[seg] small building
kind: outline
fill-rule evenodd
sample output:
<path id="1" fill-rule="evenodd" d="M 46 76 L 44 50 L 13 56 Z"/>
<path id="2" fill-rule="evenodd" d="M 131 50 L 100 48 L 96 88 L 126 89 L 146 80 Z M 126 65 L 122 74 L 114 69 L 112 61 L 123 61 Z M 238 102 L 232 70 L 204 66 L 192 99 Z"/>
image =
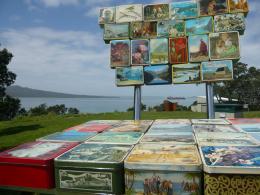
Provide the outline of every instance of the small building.
<path id="1" fill-rule="evenodd" d="M 174 102 L 168 99 L 163 101 L 165 102 L 163 103 L 164 107 L 164 111 L 176 111 L 177 110 L 177 106 L 178 106 L 177 102 Z"/>

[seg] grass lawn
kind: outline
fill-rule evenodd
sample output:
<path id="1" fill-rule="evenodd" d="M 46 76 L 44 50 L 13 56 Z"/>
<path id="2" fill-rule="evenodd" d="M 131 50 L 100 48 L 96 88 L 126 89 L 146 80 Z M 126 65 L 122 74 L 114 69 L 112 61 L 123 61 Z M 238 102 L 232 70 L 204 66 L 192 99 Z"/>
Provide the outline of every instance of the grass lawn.
<path id="1" fill-rule="evenodd" d="M 121 120 L 132 119 L 133 113 L 131 112 L 113 112 L 115 113 L 93 114 L 67 115 L 63 116 L 50 115 L 35 117 L 27 117 L 19 118 L 9 121 L 0 122 L 0 151 L 29 141 L 32 141 L 43 136 L 59 131 L 61 131 L 67 128 L 86 122 L 90 120 L 100 120 L 105 119 L 110 120 L 117 119 Z M 197 118 L 206 118 L 206 114 L 204 113 L 185 112 L 179 111 L 181 112 L 142 112 L 142 119 L 153 119 L 184 118 L 190 118 L 188 119 Z M 260 112 L 250 112 L 245 114 L 245 118 L 260 118 Z"/>

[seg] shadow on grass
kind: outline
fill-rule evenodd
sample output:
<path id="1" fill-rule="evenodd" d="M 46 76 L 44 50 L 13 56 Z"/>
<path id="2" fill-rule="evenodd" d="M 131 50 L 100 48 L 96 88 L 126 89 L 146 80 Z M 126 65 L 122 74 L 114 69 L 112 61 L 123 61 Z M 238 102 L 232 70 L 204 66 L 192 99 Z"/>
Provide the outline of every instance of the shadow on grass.
<path id="1" fill-rule="evenodd" d="M 23 132 L 28 131 L 32 131 L 37 130 L 43 126 L 36 124 L 33 125 L 21 126 L 19 126 L 11 127 L 3 129 L 0 132 L 0 136 L 8 135 L 12 135 L 14 134 Z"/>

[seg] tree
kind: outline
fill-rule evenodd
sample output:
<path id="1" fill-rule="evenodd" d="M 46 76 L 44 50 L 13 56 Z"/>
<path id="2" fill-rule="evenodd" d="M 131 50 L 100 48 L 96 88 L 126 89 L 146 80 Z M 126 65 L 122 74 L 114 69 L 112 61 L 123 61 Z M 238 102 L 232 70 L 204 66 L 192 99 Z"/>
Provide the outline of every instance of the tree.
<path id="1" fill-rule="evenodd" d="M 44 115 L 48 114 L 47 109 L 47 105 L 46 104 L 42 104 L 40 105 L 30 109 L 29 111 L 30 115 L 35 116 Z"/>
<path id="2" fill-rule="evenodd" d="M 76 108 L 69 108 L 68 110 L 68 114 L 79 114 L 79 110 Z"/>
<path id="3" fill-rule="evenodd" d="M 56 105 L 48 107 L 47 110 L 48 113 L 54 113 L 58 115 L 62 115 L 66 114 L 66 113 L 68 109 L 64 106 L 66 105 L 62 104 L 60 105 Z"/>
<path id="4" fill-rule="evenodd" d="M 0 51 L 0 120 L 9 120 L 16 116 L 20 108 L 20 100 L 16 98 L 13 98 L 9 96 L 5 93 L 7 87 L 11 85 L 15 82 L 16 76 L 13 72 L 9 71 L 7 66 L 9 65 L 13 56 L 7 49 L 3 49 L 1 50 Z"/>
<path id="5" fill-rule="evenodd" d="M 142 103 L 141 104 L 141 111 L 145 111 L 147 107 L 147 106 Z M 131 107 L 127 109 L 127 112 L 134 111 L 134 107 Z"/>
<path id="6" fill-rule="evenodd" d="M 229 102 L 232 102 L 232 99 L 237 99 L 239 103 L 244 104 L 248 104 L 252 107 L 259 109 L 260 101 L 260 69 L 256 69 L 255 67 L 249 67 L 248 69 L 248 65 L 244 63 L 238 62 L 240 63 L 234 64 L 234 80 L 230 81 L 226 81 L 214 85 L 214 92 L 219 102 L 223 102 L 222 97 L 227 97 Z"/>

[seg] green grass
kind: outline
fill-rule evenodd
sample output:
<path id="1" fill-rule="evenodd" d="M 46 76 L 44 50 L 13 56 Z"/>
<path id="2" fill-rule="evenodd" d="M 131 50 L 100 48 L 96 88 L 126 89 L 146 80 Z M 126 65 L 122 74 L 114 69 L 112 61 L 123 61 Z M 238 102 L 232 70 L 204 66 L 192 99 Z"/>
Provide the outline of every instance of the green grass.
<path id="1" fill-rule="evenodd" d="M 26 142 L 32 141 L 43 136 L 56 132 L 61 131 L 65 129 L 88 121 L 93 120 L 100 120 L 104 119 L 111 120 L 116 120 L 114 119 L 123 120 L 132 119 L 134 113 L 130 112 L 113 112 L 115 113 L 92 114 L 69 115 L 61 116 L 54 115 L 50 115 L 35 117 L 27 117 L 17 118 L 11 121 L 0 122 L 0 151 Z M 181 111 L 179 112 L 142 112 L 142 119 L 154 119 L 185 118 L 190 118 L 188 119 L 197 118 L 206 118 L 206 113 L 198 113 Z M 244 118 L 260 118 L 260 112 L 248 112 L 244 114 Z"/>

